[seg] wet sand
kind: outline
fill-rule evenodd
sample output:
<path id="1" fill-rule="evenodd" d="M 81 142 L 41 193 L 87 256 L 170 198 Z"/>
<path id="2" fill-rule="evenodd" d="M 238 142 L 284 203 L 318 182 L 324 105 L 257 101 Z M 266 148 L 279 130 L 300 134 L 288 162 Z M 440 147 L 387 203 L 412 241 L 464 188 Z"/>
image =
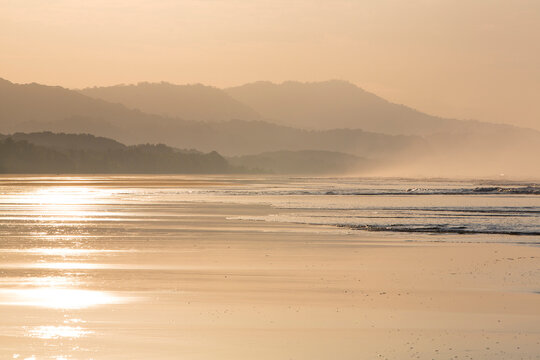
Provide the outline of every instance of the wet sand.
<path id="1" fill-rule="evenodd" d="M 14 215 L 5 209 L 0 250 L 0 359 L 235 359 L 408 359 L 540 359 L 540 247 L 494 244 L 423 243 L 405 242 L 379 234 L 339 231 L 329 227 L 233 220 L 236 214 L 269 214 L 269 207 L 218 203 L 176 203 L 173 209 L 154 208 L 146 220 L 126 216 L 111 222 L 93 219 L 91 213 L 104 210 L 86 206 L 75 218 L 66 217 L 66 209 L 46 210 L 63 212 L 64 220 L 49 220 L 33 213 L 36 209 L 20 211 L 34 220 L 4 220 Z M 113 219 L 119 211 L 111 206 L 108 214 Z"/>

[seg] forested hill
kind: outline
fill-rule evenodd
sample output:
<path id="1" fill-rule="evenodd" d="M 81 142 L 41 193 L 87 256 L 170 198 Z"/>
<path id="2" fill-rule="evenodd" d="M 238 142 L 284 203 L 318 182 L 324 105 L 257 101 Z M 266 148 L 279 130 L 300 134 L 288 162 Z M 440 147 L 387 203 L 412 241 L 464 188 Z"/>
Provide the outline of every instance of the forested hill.
<path id="1" fill-rule="evenodd" d="M 9 136 L 15 141 L 27 141 L 32 144 L 61 150 L 81 150 L 103 152 L 103 151 L 123 149 L 127 146 L 113 139 L 88 134 L 77 134 L 53 133 L 49 131 L 44 132 L 24 133 L 18 132 Z M 0 139 L 9 137 L 5 135 L 0 135 Z"/>
<path id="2" fill-rule="evenodd" d="M 203 153 L 192 149 L 177 149 L 161 144 L 155 145 L 147 144 L 127 146 L 113 139 L 85 134 L 74 134 L 43 132 L 17 133 L 9 135 L 0 135 L 0 173 L 20 174 L 29 173 L 64 173 L 107 174 L 117 173 L 204 174 L 251 173 L 298 174 L 341 174 L 365 170 L 368 166 L 369 162 L 356 156 L 334 152 L 318 151 L 285 151 L 226 159 L 216 152 Z"/>
<path id="3" fill-rule="evenodd" d="M 35 134 L 17 134 L 13 137 L 4 135 L 0 136 L 0 173 L 179 173 L 227 173 L 239 170 L 229 165 L 227 161 L 216 152 L 202 153 L 181 151 L 162 144 L 154 145 L 150 144 L 127 146 L 106 138 L 97 138 L 91 135 L 56 134 L 48 133 L 37 133 Z M 99 147 L 94 144 L 107 144 L 112 146 Z M 81 142 L 77 145 L 73 145 L 76 139 Z M 35 145 L 34 140 L 42 145 Z M 51 141 L 55 142 L 54 146 Z"/>

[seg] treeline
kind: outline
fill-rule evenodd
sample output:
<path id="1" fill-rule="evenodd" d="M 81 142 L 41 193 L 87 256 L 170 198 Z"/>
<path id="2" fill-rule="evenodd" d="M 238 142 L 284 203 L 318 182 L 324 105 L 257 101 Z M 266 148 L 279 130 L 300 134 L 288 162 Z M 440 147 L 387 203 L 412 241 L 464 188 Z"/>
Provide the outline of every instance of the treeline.
<path id="1" fill-rule="evenodd" d="M 220 155 L 216 152 L 205 153 L 187 152 L 175 149 L 162 144 L 156 145 L 147 144 L 143 145 L 110 147 L 103 149 L 88 149 L 52 147 L 36 145 L 25 140 L 15 140 L 9 136 L 0 140 L 0 173 L 228 173 L 240 170 L 233 167 Z"/>

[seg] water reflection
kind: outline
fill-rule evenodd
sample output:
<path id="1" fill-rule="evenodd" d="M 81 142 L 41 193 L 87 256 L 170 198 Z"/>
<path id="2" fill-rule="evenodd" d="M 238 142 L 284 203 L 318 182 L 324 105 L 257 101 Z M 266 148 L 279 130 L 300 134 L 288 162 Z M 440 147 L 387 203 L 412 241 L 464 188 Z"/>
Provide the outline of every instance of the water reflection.
<path id="1" fill-rule="evenodd" d="M 94 269 L 107 268 L 109 265 L 87 263 L 67 262 L 52 262 L 48 263 L 44 262 L 42 263 L 38 263 L 26 265 L 25 267 L 32 268 L 45 269 L 68 270 L 83 270 Z"/>
<path id="2" fill-rule="evenodd" d="M 78 221 L 97 214 L 101 204 L 110 200 L 113 190 L 80 186 L 70 186 L 57 186 L 37 188 L 32 191 L 27 191 L 11 194 L 11 198 L 3 198 L 0 202 L 6 205 L 20 207 L 16 216 L 25 216 L 40 222 L 51 221 L 66 225 L 65 221 Z M 5 305 L 32 306 L 57 309 L 79 309 L 93 306 L 117 303 L 121 302 L 120 298 L 104 291 L 82 289 L 78 288 L 81 284 L 67 273 L 62 276 L 52 276 L 43 272 L 43 276 L 10 278 L 21 281 L 16 284 L 12 283 L 9 288 L 0 289 L 0 303 Z M 0 249 L 0 253 L 13 253 L 13 256 L 4 258 L 12 260 L 1 265 L 5 269 L 85 270 L 90 270 L 107 267 L 101 264 L 88 263 L 89 256 L 117 252 L 112 250 L 84 249 L 76 248 L 77 244 L 73 243 L 74 247 L 65 246 L 65 239 L 64 246 L 56 248 Z M 48 336 L 52 338 L 78 334 L 79 328 L 68 326 L 47 326 L 34 329 L 32 333 L 38 337 Z M 5 277 L 2 282 L 6 285 L 10 279 Z M 40 256 L 37 262 L 34 256 Z M 36 234 L 38 238 L 44 234 Z"/>
<path id="3" fill-rule="evenodd" d="M 56 360 L 68 360 L 68 357 L 62 356 L 57 356 L 53 358 Z M 24 358 L 23 360 L 37 360 L 35 356 L 36 355 L 32 355 L 32 356 Z M 13 354 L 12 357 L 14 359 L 19 359 L 21 355 L 17 353 L 15 354 Z"/>
<path id="4" fill-rule="evenodd" d="M 5 305 L 30 306 L 43 307 L 57 309 L 79 309 L 93 306 L 118 303 L 123 302 L 123 299 L 103 291 L 78 289 L 72 289 L 48 287 L 43 288 L 19 289 L 8 289 L 0 290 L 0 304 Z"/>
<path id="5" fill-rule="evenodd" d="M 12 346 L 8 354 L 6 349 L 0 349 L 0 358 L 11 358 L 21 360 L 37 360 L 48 359 L 65 360 L 74 358 L 68 352 L 76 351 L 78 342 L 89 335 L 98 336 L 100 332 L 92 326 L 95 320 L 91 317 L 102 312 L 90 308 L 131 302 L 134 298 L 123 293 L 107 291 L 106 282 L 99 280 L 104 268 L 109 271 L 121 266 L 110 262 L 122 258 L 121 253 L 129 250 L 99 249 L 107 244 L 100 241 L 93 242 L 94 237 L 101 239 L 104 235 L 92 233 L 96 226 L 105 222 L 129 221 L 124 214 L 109 205 L 117 203 L 118 190 L 93 185 L 87 187 L 84 182 L 60 181 L 55 180 L 54 185 L 28 184 L 0 185 L 0 321 L 9 327 L 8 333 L 23 340 L 23 344 L 44 344 L 48 347 L 37 352 L 38 347 Z M 74 344 L 69 350 L 64 344 Z"/>
<path id="6" fill-rule="evenodd" d="M 64 186 L 57 187 L 41 188 L 34 192 L 19 197 L 17 202 L 22 204 L 26 203 L 39 204 L 45 206 L 80 205 L 83 204 L 99 204 L 103 199 L 108 197 L 113 191 L 109 189 L 90 188 L 86 187 Z"/>
<path id="7" fill-rule="evenodd" d="M 82 221 L 100 218 L 102 208 L 102 204 L 109 203 L 115 191 L 111 189 L 95 188 L 76 186 L 52 186 L 54 187 L 35 188 L 30 191 L 15 191 L 0 198 L 0 206 L 4 211 L 1 218 L 5 221 L 17 221 L 40 220 L 41 222 Z M 112 214 L 107 213 L 109 219 Z"/>
<path id="8" fill-rule="evenodd" d="M 38 326 L 27 330 L 27 335 L 30 337 L 45 339 L 74 338 L 79 338 L 90 334 L 93 332 L 78 326 Z"/>
<path id="9" fill-rule="evenodd" d="M 85 249 L 63 248 L 31 248 L 29 249 L 0 249 L 0 253 L 18 253 L 34 255 L 56 256 L 60 256 L 64 257 L 69 256 L 83 256 L 93 254 L 105 253 L 109 253 L 126 252 L 118 250 L 94 249 Z"/>

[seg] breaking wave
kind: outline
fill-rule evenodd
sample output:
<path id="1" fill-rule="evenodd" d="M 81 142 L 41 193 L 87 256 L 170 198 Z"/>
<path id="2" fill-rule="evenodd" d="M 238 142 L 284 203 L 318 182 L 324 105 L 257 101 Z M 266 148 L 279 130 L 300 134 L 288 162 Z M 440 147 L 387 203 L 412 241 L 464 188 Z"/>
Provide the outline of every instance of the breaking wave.
<path id="1" fill-rule="evenodd" d="M 437 195 L 519 195 L 540 195 L 540 185 L 518 186 L 517 187 L 501 186 L 486 186 L 465 188 L 410 188 L 398 189 L 400 188 L 388 189 L 367 188 L 359 189 L 350 188 L 328 189 L 271 189 L 255 189 L 251 190 L 229 189 L 204 190 L 202 191 L 189 191 L 189 193 L 210 194 L 217 194 L 239 196 L 392 196 Z"/>
<path id="2" fill-rule="evenodd" d="M 507 229 L 474 229 L 463 226 L 428 225 L 424 226 L 384 225 L 363 225 L 341 224 L 335 224 L 339 227 L 346 227 L 351 229 L 368 231 L 373 232 L 378 232 L 382 231 L 387 232 L 418 233 L 431 233 L 464 234 L 482 234 L 505 235 L 540 236 L 540 231 L 513 230 Z"/>

